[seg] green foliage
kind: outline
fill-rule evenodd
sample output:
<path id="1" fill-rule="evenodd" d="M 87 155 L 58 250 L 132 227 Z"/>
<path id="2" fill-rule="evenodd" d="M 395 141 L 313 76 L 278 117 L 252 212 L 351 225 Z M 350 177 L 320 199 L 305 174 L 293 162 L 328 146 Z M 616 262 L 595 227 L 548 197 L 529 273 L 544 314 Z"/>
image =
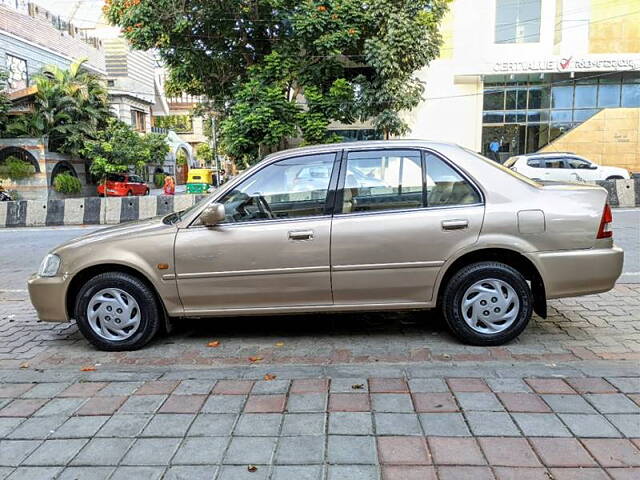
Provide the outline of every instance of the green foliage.
<path id="1" fill-rule="evenodd" d="M 154 184 L 156 188 L 160 188 L 164 185 L 164 181 L 166 177 L 166 174 L 162 173 L 156 173 L 154 176 Z"/>
<path id="2" fill-rule="evenodd" d="M 100 178 L 109 173 L 116 173 L 126 171 L 132 168 L 140 170 L 150 163 L 162 163 L 169 149 L 164 136 L 156 134 L 141 135 L 132 130 L 129 126 L 118 120 L 112 118 L 107 121 L 106 128 L 98 132 L 96 139 L 85 140 L 81 153 L 92 162 L 90 169 L 91 173 Z"/>
<path id="3" fill-rule="evenodd" d="M 183 166 L 187 164 L 187 155 L 184 149 L 180 149 L 177 151 L 176 158 L 176 165 Z"/>
<path id="4" fill-rule="evenodd" d="M 67 71 L 56 67 L 47 67 L 46 72 L 33 77 L 38 90 L 35 99 L 33 112 L 19 116 L 7 125 L 6 134 L 10 136 L 23 137 L 49 136 L 49 148 L 53 151 L 74 155 L 78 155 L 86 139 L 96 138 L 97 134 L 106 124 L 107 119 L 111 117 L 106 89 L 100 77 L 82 69 L 85 59 L 73 62 Z"/>
<path id="5" fill-rule="evenodd" d="M 201 143 L 196 146 L 196 157 L 204 164 L 209 166 L 214 164 L 214 155 L 212 149 L 208 143 Z"/>
<path id="6" fill-rule="evenodd" d="M 234 158 L 250 162 L 273 149 L 285 147 L 288 136 L 301 135 L 307 144 L 335 140 L 326 130 L 333 120 L 351 124 L 356 120 L 369 120 L 384 136 L 404 134 L 408 129 L 399 112 L 415 107 L 420 101 L 424 87 L 414 74 L 437 57 L 441 40 L 438 29 L 449 0 L 335 0 L 257 0 L 250 2 L 195 0 L 185 3 L 168 0 L 109 0 L 105 9 L 108 20 L 122 28 L 128 40 L 138 49 L 157 49 L 170 71 L 169 90 L 216 98 L 215 110 L 225 115 L 220 127 L 222 151 Z M 306 97 L 306 105 L 299 101 Z"/>
<path id="7" fill-rule="evenodd" d="M 67 194 L 76 194 L 81 193 L 82 189 L 82 185 L 79 179 L 73 175 L 67 172 L 63 172 L 55 176 L 53 183 L 53 187 L 55 191 L 60 193 Z"/>
<path id="8" fill-rule="evenodd" d="M 154 126 L 174 131 L 179 134 L 182 133 L 189 133 L 193 132 L 192 115 L 169 115 L 167 116 L 158 116 L 154 117 Z"/>
<path id="9" fill-rule="evenodd" d="M 26 178 L 35 174 L 35 167 L 29 162 L 27 162 L 13 156 L 8 156 L 5 160 L 3 164 L 0 164 L 0 177 L 10 178 L 15 181 Z"/>
<path id="10" fill-rule="evenodd" d="M 7 127 L 8 119 L 7 113 L 10 107 L 11 103 L 8 98 L 6 90 L 8 74 L 4 71 L 0 69 L 0 136 Z"/>

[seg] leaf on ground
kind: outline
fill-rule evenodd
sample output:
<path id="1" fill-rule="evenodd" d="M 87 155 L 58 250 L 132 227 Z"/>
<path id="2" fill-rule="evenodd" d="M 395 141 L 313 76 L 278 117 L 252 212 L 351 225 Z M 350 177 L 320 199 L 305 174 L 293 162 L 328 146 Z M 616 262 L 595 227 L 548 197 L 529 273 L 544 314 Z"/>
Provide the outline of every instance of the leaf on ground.
<path id="1" fill-rule="evenodd" d="M 94 366 L 85 366 L 80 369 L 80 371 L 85 372 L 91 372 L 96 371 L 96 367 Z"/>
<path id="2" fill-rule="evenodd" d="M 263 357 L 257 356 L 251 356 L 250 358 L 249 356 L 249 361 L 253 363 L 257 363 L 262 361 L 263 359 Z"/>
<path id="3" fill-rule="evenodd" d="M 365 389 L 364 388 L 364 384 L 353 384 L 351 388 L 355 390 Z"/>
<path id="4" fill-rule="evenodd" d="M 281 341 L 278 342 L 276 342 L 275 345 L 277 348 L 283 347 L 285 343 Z"/>
<path id="5" fill-rule="evenodd" d="M 23 369 L 29 368 L 30 364 L 27 362 L 23 362 L 25 363 L 20 364 L 20 368 Z"/>
<path id="6" fill-rule="evenodd" d="M 272 374 L 265 374 L 264 376 L 264 380 L 269 381 L 276 379 L 276 375 Z"/>
<path id="7" fill-rule="evenodd" d="M 254 465 L 249 465 L 247 468 L 248 471 L 254 473 L 252 472 L 256 472 L 258 468 Z"/>
<path id="8" fill-rule="evenodd" d="M 212 347 L 215 348 L 219 346 L 220 345 L 220 341 L 219 341 L 215 340 L 217 341 L 212 341 L 207 344 L 208 347 Z"/>

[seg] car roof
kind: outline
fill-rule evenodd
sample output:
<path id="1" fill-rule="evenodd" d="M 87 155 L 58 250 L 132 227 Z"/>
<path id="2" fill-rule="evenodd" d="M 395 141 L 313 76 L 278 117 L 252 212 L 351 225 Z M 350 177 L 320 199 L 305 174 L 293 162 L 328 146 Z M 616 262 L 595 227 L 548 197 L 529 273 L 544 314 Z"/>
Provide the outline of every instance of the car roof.
<path id="1" fill-rule="evenodd" d="M 557 151 L 559 152 L 546 152 L 532 153 L 519 155 L 517 156 L 525 158 L 536 157 L 544 157 L 562 155 L 578 156 L 578 155 L 572 152 L 561 152 Z"/>

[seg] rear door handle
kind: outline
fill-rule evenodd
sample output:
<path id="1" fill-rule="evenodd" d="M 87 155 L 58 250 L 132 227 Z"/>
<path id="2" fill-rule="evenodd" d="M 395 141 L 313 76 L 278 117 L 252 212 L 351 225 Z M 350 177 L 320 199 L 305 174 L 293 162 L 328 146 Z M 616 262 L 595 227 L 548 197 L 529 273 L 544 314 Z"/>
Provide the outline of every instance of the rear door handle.
<path id="1" fill-rule="evenodd" d="M 445 220 L 441 223 L 443 230 L 455 230 L 464 229 L 468 228 L 468 220 Z"/>
<path id="2" fill-rule="evenodd" d="M 311 230 L 302 230 L 300 231 L 289 231 L 288 234 L 288 238 L 291 240 L 312 240 L 315 233 Z"/>

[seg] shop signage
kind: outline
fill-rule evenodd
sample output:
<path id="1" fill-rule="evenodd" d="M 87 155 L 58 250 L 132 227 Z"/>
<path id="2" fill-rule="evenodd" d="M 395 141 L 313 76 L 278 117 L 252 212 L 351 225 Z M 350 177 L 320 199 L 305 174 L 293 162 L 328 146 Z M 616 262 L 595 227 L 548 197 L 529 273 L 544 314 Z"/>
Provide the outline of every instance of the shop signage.
<path id="1" fill-rule="evenodd" d="M 493 70 L 495 72 L 507 73 L 520 72 L 559 72 L 594 71 L 608 71 L 640 69 L 640 57 L 636 56 L 632 57 L 578 57 L 571 56 L 567 57 L 556 57 L 544 59 L 530 60 L 501 61 L 494 63 Z"/>

